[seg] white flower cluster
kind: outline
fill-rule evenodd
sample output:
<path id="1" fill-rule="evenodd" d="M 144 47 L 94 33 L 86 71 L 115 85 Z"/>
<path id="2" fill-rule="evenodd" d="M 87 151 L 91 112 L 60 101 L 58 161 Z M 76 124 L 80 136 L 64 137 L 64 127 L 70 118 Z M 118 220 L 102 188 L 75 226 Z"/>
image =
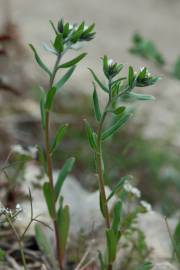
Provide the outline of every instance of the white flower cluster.
<path id="1" fill-rule="evenodd" d="M 125 191 L 132 194 L 133 195 L 138 198 L 142 197 L 141 196 L 141 194 L 140 190 L 133 186 L 127 181 L 123 184 L 125 185 L 123 186 Z"/>
<path id="2" fill-rule="evenodd" d="M 113 59 L 108 59 L 108 66 L 111 66 L 113 63 L 114 62 Z"/>
<path id="3" fill-rule="evenodd" d="M 151 74 L 147 68 L 146 71 L 146 77 L 148 77 L 148 79 L 151 75 Z M 141 67 L 140 70 L 141 73 L 143 71 L 145 67 Z"/>
<path id="4" fill-rule="evenodd" d="M 152 207 L 151 204 L 150 204 L 147 202 L 143 200 L 141 200 L 140 203 L 142 207 L 147 211 L 145 212 L 151 212 L 152 211 Z"/>
<path id="5" fill-rule="evenodd" d="M 22 212 L 22 206 L 21 208 L 20 204 L 17 204 L 15 209 L 11 210 L 13 209 L 5 208 L 2 203 L 0 205 L 0 216 L 4 216 L 6 219 L 7 215 L 12 221 L 13 218 L 13 220 L 17 217 L 20 212 Z"/>
<path id="6" fill-rule="evenodd" d="M 37 153 L 38 150 L 36 145 L 34 146 L 29 146 L 27 149 L 27 150 L 22 147 L 22 145 L 16 144 L 17 145 L 12 145 L 11 147 L 11 151 L 17 154 L 28 156 L 34 159 L 36 157 Z"/>

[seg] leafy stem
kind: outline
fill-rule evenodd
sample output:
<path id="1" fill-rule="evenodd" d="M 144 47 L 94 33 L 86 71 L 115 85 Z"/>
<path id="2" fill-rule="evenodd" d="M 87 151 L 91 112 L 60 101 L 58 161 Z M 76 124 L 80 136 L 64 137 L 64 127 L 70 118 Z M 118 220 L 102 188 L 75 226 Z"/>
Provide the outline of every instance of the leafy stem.
<path id="1" fill-rule="evenodd" d="M 52 159 L 50 151 L 49 129 L 50 121 L 50 114 L 48 110 L 47 109 L 45 120 L 46 118 L 45 125 L 44 133 L 45 143 L 45 147 L 47 163 L 47 171 L 52 194 L 54 193 L 53 174 L 52 163 Z M 63 260 L 60 245 L 60 237 L 59 233 L 57 220 L 56 213 L 56 205 L 55 196 L 52 196 L 52 204 L 53 218 L 53 222 L 55 233 L 56 242 L 57 252 L 57 256 L 60 269 L 63 270 Z M 49 89 L 51 89 L 53 85 L 54 81 L 58 68 L 59 63 L 61 58 L 61 54 L 58 54 L 53 70 L 52 75 L 50 78 L 49 87 Z"/>

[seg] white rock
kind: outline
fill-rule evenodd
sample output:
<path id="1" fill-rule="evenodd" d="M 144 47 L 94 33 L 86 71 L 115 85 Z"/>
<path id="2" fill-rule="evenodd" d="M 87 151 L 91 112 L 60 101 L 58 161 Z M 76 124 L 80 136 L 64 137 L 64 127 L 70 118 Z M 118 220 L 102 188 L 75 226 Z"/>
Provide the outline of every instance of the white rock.
<path id="1" fill-rule="evenodd" d="M 160 262 L 162 263 L 158 263 L 153 266 L 152 270 L 177 270 L 177 268 L 168 262 Z"/>
<path id="2" fill-rule="evenodd" d="M 138 225 L 140 229 L 144 232 L 146 239 L 147 244 L 149 248 L 152 248 L 151 259 L 152 257 L 153 261 L 167 260 L 171 259 L 172 255 L 172 245 L 165 221 L 164 217 L 158 213 L 151 211 L 151 212 L 144 214 L 139 215 L 138 220 Z M 177 219 L 168 219 L 168 224 L 172 232 L 174 230 L 177 223 Z"/>

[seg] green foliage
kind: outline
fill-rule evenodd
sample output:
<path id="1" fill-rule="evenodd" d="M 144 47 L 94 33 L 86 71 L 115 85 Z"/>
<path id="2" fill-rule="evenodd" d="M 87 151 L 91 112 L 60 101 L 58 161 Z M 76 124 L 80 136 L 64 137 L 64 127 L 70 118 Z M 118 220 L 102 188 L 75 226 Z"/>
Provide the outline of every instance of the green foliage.
<path id="1" fill-rule="evenodd" d="M 45 182 L 43 186 L 43 192 L 46 202 L 48 208 L 49 214 L 52 217 L 50 218 L 54 218 L 55 213 L 54 212 L 53 203 L 54 193 L 52 189 L 51 184 L 49 182 Z"/>
<path id="2" fill-rule="evenodd" d="M 73 157 L 72 157 L 67 160 L 66 161 L 63 167 L 58 176 L 55 186 L 55 195 L 56 201 L 61 191 L 62 186 L 67 176 L 71 171 L 75 162 L 75 158 Z"/>
<path id="3" fill-rule="evenodd" d="M 35 238 L 39 247 L 46 256 L 51 264 L 54 270 L 57 270 L 57 266 L 55 257 L 53 253 L 52 247 L 49 241 L 46 236 L 46 235 L 43 231 L 40 225 L 38 224 L 36 224 L 35 227 Z"/>

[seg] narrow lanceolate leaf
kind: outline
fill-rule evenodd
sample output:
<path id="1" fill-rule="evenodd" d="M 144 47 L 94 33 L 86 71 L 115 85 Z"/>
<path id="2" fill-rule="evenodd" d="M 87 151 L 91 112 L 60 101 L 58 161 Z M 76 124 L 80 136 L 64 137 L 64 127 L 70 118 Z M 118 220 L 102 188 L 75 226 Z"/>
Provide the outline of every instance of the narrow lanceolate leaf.
<path id="1" fill-rule="evenodd" d="M 129 180 L 130 176 L 125 176 L 120 179 L 120 180 L 113 189 L 109 196 L 108 195 L 107 201 L 109 201 L 114 195 L 115 194 L 119 192 L 123 187 L 124 184 L 126 180 Z"/>
<path id="2" fill-rule="evenodd" d="M 60 207 L 57 216 L 57 220 L 59 229 L 59 233 L 61 253 L 62 257 L 64 257 L 64 255 L 66 247 L 68 237 L 69 233 L 70 221 L 69 207 L 66 205 L 64 208 Z"/>
<path id="3" fill-rule="evenodd" d="M 46 115 L 45 108 L 46 96 L 44 92 L 43 95 L 41 97 L 40 101 L 40 105 L 41 119 L 41 125 L 43 129 L 45 129 Z"/>
<path id="4" fill-rule="evenodd" d="M 99 204 L 101 212 L 103 216 L 104 218 L 105 216 L 105 207 L 103 202 L 103 198 L 100 192 L 99 195 Z"/>
<path id="5" fill-rule="evenodd" d="M 126 107 L 125 106 L 121 106 L 117 108 L 113 111 L 114 114 L 119 115 L 125 111 Z"/>
<path id="6" fill-rule="evenodd" d="M 46 172 L 47 170 L 46 162 L 45 155 L 43 149 L 44 148 L 40 145 L 38 145 L 38 160 L 40 161 L 40 165 L 41 163 L 44 168 Z"/>
<path id="7" fill-rule="evenodd" d="M 108 89 L 99 79 L 92 69 L 89 68 L 90 71 L 94 79 L 103 91 L 104 91 L 108 93 L 109 93 L 109 90 Z"/>
<path id="8" fill-rule="evenodd" d="M 114 233 L 113 229 L 107 229 L 106 232 L 107 249 L 108 253 L 108 263 L 110 264 L 114 262 L 116 257 L 117 241 L 116 237 Z"/>
<path id="9" fill-rule="evenodd" d="M 121 201 L 117 201 L 114 207 L 113 217 L 112 228 L 116 236 L 118 236 L 120 227 L 121 213 L 122 209 L 122 205 Z"/>
<path id="10" fill-rule="evenodd" d="M 143 101 L 148 100 L 146 101 L 151 100 L 155 100 L 154 96 L 150 95 L 146 95 L 132 92 L 131 92 L 128 94 L 130 98 L 133 98 L 137 100 L 142 100 Z"/>
<path id="11" fill-rule="evenodd" d="M 55 84 L 57 91 L 61 89 L 71 76 L 74 71 L 76 67 L 77 66 L 74 66 L 70 68 L 63 76 L 59 81 Z"/>
<path id="12" fill-rule="evenodd" d="M 100 109 L 98 96 L 97 93 L 95 84 L 93 83 L 94 88 L 93 97 L 93 102 L 95 114 L 97 121 L 100 121 L 101 119 L 101 113 Z"/>
<path id="13" fill-rule="evenodd" d="M 56 150 L 62 139 L 63 138 L 68 126 L 68 124 L 64 124 L 63 126 L 59 128 L 56 134 L 51 147 L 50 153 L 53 154 Z"/>
<path id="14" fill-rule="evenodd" d="M 56 88 L 54 85 L 48 92 L 46 98 L 45 109 L 48 111 L 51 109 L 54 97 L 56 93 Z"/>
<path id="15" fill-rule="evenodd" d="M 133 85 L 134 79 L 134 72 L 132 67 L 130 65 L 128 72 L 128 82 L 130 87 L 134 86 Z"/>
<path id="16" fill-rule="evenodd" d="M 72 158 L 67 159 L 63 167 L 58 176 L 57 181 L 55 187 L 55 196 L 56 200 L 57 200 L 61 190 L 63 184 L 67 176 L 71 171 L 75 162 L 75 158 L 74 157 L 70 157 Z"/>
<path id="17" fill-rule="evenodd" d="M 58 33 L 55 39 L 54 43 L 54 47 L 57 51 L 58 52 L 60 53 L 63 52 L 64 48 L 63 43 L 63 39 L 62 34 Z"/>
<path id="18" fill-rule="evenodd" d="M 104 260 L 102 253 L 98 250 L 98 257 L 100 265 L 100 270 L 105 270 L 106 268 Z"/>
<path id="19" fill-rule="evenodd" d="M 87 120 L 86 119 L 84 120 L 85 124 L 86 130 L 89 143 L 91 147 L 91 148 L 95 150 L 97 146 L 96 143 L 96 135 L 92 130 Z"/>
<path id="20" fill-rule="evenodd" d="M 126 113 L 127 112 L 123 113 L 119 119 L 117 120 L 116 121 L 110 128 L 103 132 L 101 139 L 102 137 L 102 140 L 104 140 L 110 137 L 120 128 L 127 122 L 132 115 L 133 114 L 128 112 Z"/>
<path id="21" fill-rule="evenodd" d="M 55 257 L 53 251 L 52 246 L 48 240 L 45 233 L 44 232 L 39 224 L 35 224 L 35 238 L 40 249 L 47 258 L 51 264 L 53 268 L 53 270 L 57 270 L 57 265 Z"/>
<path id="22" fill-rule="evenodd" d="M 39 66 L 47 73 L 49 73 L 47 74 L 51 77 L 52 74 L 48 67 L 45 65 L 39 56 L 36 50 L 32 44 L 29 44 L 29 45 L 33 52 L 36 60 Z"/>
<path id="23" fill-rule="evenodd" d="M 61 68 L 68 68 L 75 65 L 83 59 L 87 54 L 88 53 L 83 53 L 81 54 L 75 58 L 59 66 L 58 65 L 58 69 Z"/>
<path id="24" fill-rule="evenodd" d="M 54 214 L 53 207 L 52 199 L 54 195 L 52 189 L 50 185 L 50 183 L 46 182 L 45 182 L 43 186 L 43 191 L 47 206 L 49 213 L 52 218 L 54 218 Z"/>

